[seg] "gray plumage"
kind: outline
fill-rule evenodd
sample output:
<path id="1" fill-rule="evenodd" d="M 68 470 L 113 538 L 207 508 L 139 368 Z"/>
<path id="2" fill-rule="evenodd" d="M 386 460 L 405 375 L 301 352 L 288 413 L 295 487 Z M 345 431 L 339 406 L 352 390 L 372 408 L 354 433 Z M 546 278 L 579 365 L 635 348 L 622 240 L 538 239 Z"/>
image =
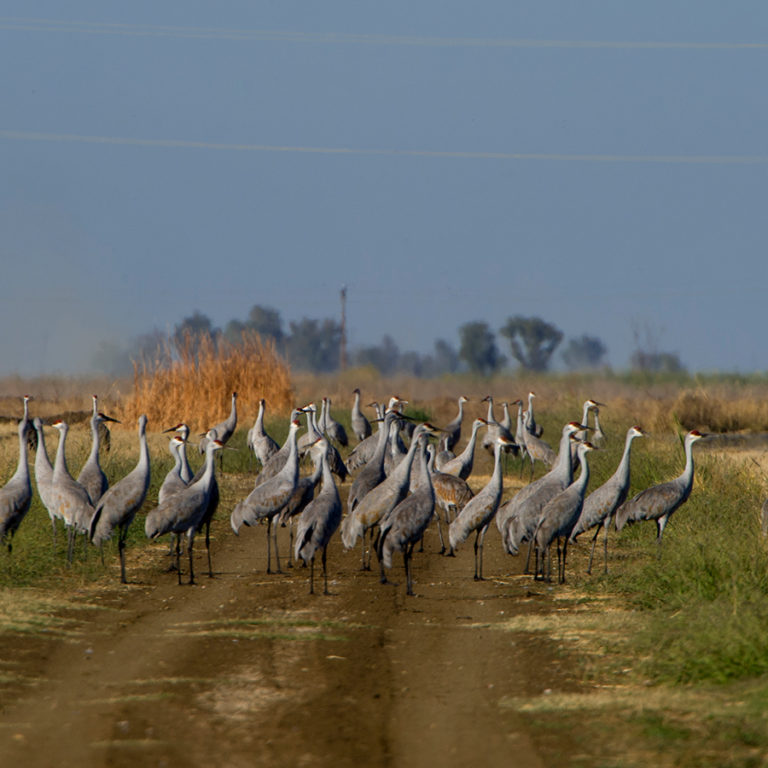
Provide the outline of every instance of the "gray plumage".
<path id="1" fill-rule="evenodd" d="M 166 533 L 171 533 L 179 536 L 186 536 L 189 561 L 189 583 L 194 584 L 193 553 L 194 536 L 204 523 L 204 516 L 209 505 L 213 483 L 215 477 L 214 452 L 224 447 L 222 442 L 209 437 L 206 449 L 206 456 L 203 470 L 199 478 L 175 493 L 166 497 L 156 508 L 147 513 L 145 524 L 145 533 L 148 538 L 156 538 Z M 177 564 L 178 582 L 181 583 L 181 574 L 179 548 L 177 548 Z"/>
<path id="2" fill-rule="evenodd" d="M 361 500 L 374 488 L 380 484 L 386 477 L 384 469 L 384 459 L 388 441 L 388 434 L 391 424 L 399 417 L 393 412 L 389 412 L 384 419 L 383 428 L 377 432 L 377 443 L 376 450 L 370 460 L 365 464 L 352 483 L 347 500 L 347 507 L 348 513 L 352 513 Z"/>
<path id="3" fill-rule="evenodd" d="M 596 541 L 602 525 L 604 533 L 604 565 L 607 573 L 607 541 L 609 524 L 617 508 L 626 500 L 630 484 L 630 459 L 632 440 L 645 435 L 640 426 L 632 426 L 627 430 L 623 455 L 615 472 L 608 480 L 586 497 L 581 513 L 570 534 L 570 541 L 575 541 L 579 535 L 595 527 L 595 533 L 593 538 L 587 573 L 591 572 Z"/>
<path id="4" fill-rule="evenodd" d="M 263 468 L 267 463 L 279 450 L 279 446 L 275 440 L 265 432 L 263 424 L 265 409 L 265 399 L 261 398 L 259 402 L 259 408 L 255 422 L 252 428 L 248 431 L 246 440 L 247 444 L 261 464 Z"/>
<path id="5" fill-rule="evenodd" d="M 35 458 L 35 482 L 39 496 L 50 517 L 53 529 L 54 543 L 55 545 L 57 508 L 54 502 L 51 490 L 53 475 L 53 467 L 48 456 L 46 447 L 42 420 L 36 417 L 32 423 L 37 434 L 37 446 Z"/>
<path id="6" fill-rule="evenodd" d="M 370 423 L 361 410 L 360 405 L 360 390 L 356 388 L 353 392 L 354 397 L 353 404 L 351 411 L 351 425 L 352 431 L 359 443 L 360 443 L 372 434 Z"/>
<path id="7" fill-rule="evenodd" d="M 406 593 L 413 596 L 411 560 L 414 545 L 422 538 L 435 509 L 435 495 L 424 454 L 426 434 L 421 433 L 417 436 L 415 432 L 413 441 L 417 443 L 416 450 L 420 455 L 419 468 L 419 479 L 416 491 L 407 496 L 394 507 L 381 522 L 378 547 L 381 567 L 381 581 L 386 584 L 385 568 L 391 568 L 393 554 L 397 551 L 403 554 L 407 585 Z"/>
<path id="8" fill-rule="evenodd" d="M 322 560 L 324 584 L 324 594 L 328 594 L 327 577 L 327 547 L 331 538 L 340 525 L 342 512 L 341 501 L 330 469 L 325 438 L 312 448 L 321 460 L 322 485 L 317 497 L 304 508 L 298 520 L 295 547 L 295 557 L 310 565 L 310 594 L 314 594 L 314 562 L 317 552 L 322 550 Z"/>
<path id="9" fill-rule="evenodd" d="M 93 394 L 93 411 L 90 423 L 91 427 L 92 441 L 90 453 L 77 478 L 77 482 L 84 486 L 88 493 L 91 504 L 95 506 L 108 487 L 108 480 L 100 465 L 99 456 L 101 441 L 100 425 L 108 421 L 120 423 L 116 420 L 98 411 L 98 396 Z"/>
<path id="10" fill-rule="evenodd" d="M 660 555 L 663 532 L 670 517 L 689 497 L 692 489 L 694 476 L 694 465 L 692 451 L 693 443 L 706 436 L 697 430 L 692 430 L 685 436 L 684 449 L 686 461 L 682 474 L 670 481 L 645 489 L 619 507 L 616 513 L 616 527 L 619 532 L 628 523 L 644 520 L 653 520 L 657 527 L 657 540 Z"/>
<path id="11" fill-rule="evenodd" d="M 290 443 L 286 440 L 278 451 L 264 464 L 255 481 L 255 485 L 257 486 L 276 476 L 284 467 L 290 452 Z M 301 409 L 293 409 L 290 415 L 289 424 L 298 419 L 299 415 L 303 412 Z"/>
<path id="12" fill-rule="evenodd" d="M 505 438 L 504 446 L 504 451 L 513 451 L 516 447 L 514 437 L 509 430 L 496 420 L 493 411 L 493 399 L 490 395 L 483 399 L 483 402 L 488 402 L 488 411 L 486 419 L 488 423 L 488 428 L 481 445 L 492 454 L 495 453 L 495 449 L 497 438 L 501 436 Z"/>
<path id="13" fill-rule="evenodd" d="M 139 449 L 140 454 L 137 465 L 131 472 L 108 489 L 98 503 L 90 525 L 90 539 L 96 545 L 101 545 L 111 537 L 114 530 L 118 528 L 118 548 L 120 557 L 121 583 L 127 583 L 125 572 L 125 544 L 128 530 L 136 514 L 141 507 L 146 497 L 150 480 L 150 460 L 146 434 L 147 416 L 143 413 L 138 419 Z"/>
<path id="14" fill-rule="evenodd" d="M 70 474 L 67 467 L 65 450 L 68 426 L 63 420 L 57 420 L 52 425 L 59 433 L 59 439 L 50 489 L 50 496 L 54 511 L 54 515 L 61 518 L 68 530 L 68 551 L 67 555 L 68 563 L 72 561 L 74 541 L 76 533 L 87 533 L 95 511 L 87 492 Z"/>
<path id="15" fill-rule="evenodd" d="M 475 546 L 475 580 L 482 580 L 482 559 L 484 538 L 491 521 L 497 512 L 501 498 L 503 488 L 501 464 L 500 460 L 501 452 L 507 448 L 511 442 L 503 435 L 498 435 L 494 450 L 494 468 L 489 483 L 469 501 L 449 527 L 449 542 L 452 551 L 469 536 L 472 531 L 476 531 Z"/>
<path id="16" fill-rule="evenodd" d="M 323 418 L 321 424 L 323 432 L 332 440 L 338 443 L 344 447 L 348 446 L 348 438 L 344 427 L 331 416 L 330 410 L 332 402 L 329 398 L 325 397 L 323 400 Z"/>
<path id="17" fill-rule="evenodd" d="M 13 537 L 30 507 L 32 495 L 27 449 L 27 432 L 30 427 L 28 418 L 20 421 L 18 425 L 19 449 L 19 456 L 16 470 L 13 475 L 0 490 L 0 542 L 6 543 L 9 553 L 12 553 L 12 541 Z"/>
<path id="18" fill-rule="evenodd" d="M 218 440 L 224 444 L 230 439 L 236 428 L 237 424 L 237 411 L 236 406 L 237 392 L 233 392 L 231 400 L 231 408 L 230 413 L 225 420 L 208 429 L 208 432 L 213 432 Z M 206 436 L 202 437 L 199 444 L 199 450 L 200 454 L 206 453 L 206 447 L 209 440 L 206 432 Z"/>
<path id="19" fill-rule="evenodd" d="M 438 471 L 448 474 L 454 475 L 464 480 L 468 478 L 472 472 L 477 440 L 477 436 L 480 428 L 484 426 L 489 426 L 487 420 L 478 418 L 473 421 L 470 439 L 461 454 L 453 458 L 445 460 L 438 454 L 435 459 L 435 465 Z"/>
<path id="20" fill-rule="evenodd" d="M 570 422 L 563 427 L 557 460 L 550 472 L 523 488 L 514 495 L 499 510 L 496 520 L 506 550 L 509 554 L 516 555 L 522 542 L 531 540 L 536 528 L 541 510 L 548 501 L 571 484 L 573 477 L 569 443 L 572 435 L 584 428 L 578 422 Z"/>
<path id="21" fill-rule="evenodd" d="M 542 509 L 534 535 L 534 540 L 540 554 L 541 576 L 544 576 L 544 562 L 547 561 L 547 581 L 551 578 L 550 569 L 551 559 L 548 555 L 553 540 L 558 539 L 558 582 L 564 584 L 568 538 L 582 510 L 586 488 L 589 478 L 589 466 L 586 458 L 589 451 L 594 450 L 594 446 L 587 442 L 579 442 L 577 452 L 580 461 L 581 471 L 578 479 L 550 500 Z M 561 561 L 559 542 L 560 538 L 565 538 Z"/>
<path id="22" fill-rule="evenodd" d="M 543 431 L 543 427 L 536 423 L 534 413 L 533 404 L 533 400 L 536 396 L 534 392 L 530 391 L 528 395 L 528 408 L 524 414 L 524 425 L 528 433 L 536 437 L 541 437 Z"/>
<path id="23" fill-rule="evenodd" d="M 167 473 L 159 490 L 158 495 L 158 504 L 162 505 L 167 498 L 173 495 L 180 490 L 185 489 L 188 485 L 181 476 L 181 470 L 182 466 L 180 449 L 184 447 L 185 441 L 181 436 L 173 436 L 169 442 L 169 450 L 174 460 L 174 467 Z"/>
<path id="24" fill-rule="evenodd" d="M 461 432 L 464 414 L 464 404 L 470 400 L 463 395 L 458 398 L 458 415 L 444 428 L 445 433 L 440 440 L 440 450 L 452 451 L 459 442 L 461 437 Z"/>
<path id="25" fill-rule="evenodd" d="M 181 478 L 186 485 L 192 481 L 193 475 L 188 461 L 186 449 L 190 432 L 188 425 L 184 423 L 178 423 L 173 427 L 163 430 L 163 434 L 171 432 L 177 432 L 183 443 L 179 450 L 180 467 L 179 472 Z"/>
<path id="26" fill-rule="evenodd" d="M 359 443 L 349 454 L 346 461 L 346 466 L 350 472 L 355 472 L 367 463 L 371 458 L 375 452 L 378 441 L 378 434 L 382 428 L 382 423 L 384 416 L 383 410 L 379 404 L 375 402 L 370 405 L 376 409 L 378 424 L 377 432 L 368 436 Z"/>
<path id="27" fill-rule="evenodd" d="M 273 519 L 288 501 L 295 490 L 298 482 L 298 466 L 299 462 L 297 442 L 297 433 L 300 426 L 298 420 L 292 420 L 287 439 L 288 453 L 284 467 L 273 477 L 261 484 L 256 486 L 246 498 L 237 504 L 231 514 L 230 522 L 233 530 L 237 535 L 242 524 L 251 526 L 266 518 L 268 523 L 267 528 L 268 557 L 267 572 L 271 573 L 271 555 L 270 538 L 274 539 L 277 568 L 277 573 L 281 572 L 276 534 L 272 536 Z"/>

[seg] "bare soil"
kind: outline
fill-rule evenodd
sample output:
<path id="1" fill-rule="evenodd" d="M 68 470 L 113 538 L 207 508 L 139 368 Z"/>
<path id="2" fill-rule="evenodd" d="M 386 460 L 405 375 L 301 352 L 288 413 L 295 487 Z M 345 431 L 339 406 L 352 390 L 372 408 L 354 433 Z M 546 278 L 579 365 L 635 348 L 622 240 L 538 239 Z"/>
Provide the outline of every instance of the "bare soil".
<path id="1" fill-rule="evenodd" d="M 0 682 L 0 766 L 326 766 L 411 766 L 434 761 L 442 766 L 537 766 L 551 763 L 553 745 L 537 743 L 518 713 L 502 704 L 511 698 L 580 690 L 563 650 L 539 635 L 511 632 L 502 627 L 514 616 L 552 610 L 550 590 L 510 571 L 521 563 L 503 555 L 495 529 L 487 536 L 485 566 L 487 581 L 474 582 L 471 542 L 453 558 L 439 556 L 436 531 L 429 529 L 425 552 L 414 556 L 415 597 L 406 597 L 401 563 L 391 572 L 392 584 L 380 585 L 377 573 L 359 571 L 359 551 L 344 552 L 337 536 L 329 547 L 330 596 L 308 594 L 308 569 L 284 567 L 284 574 L 266 575 L 265 528 L 245 529 L 239 538 L 233 536 L 223 513 L 213 542 L 215 578 L 206 576 L 202 543 L 198 540 L 198 585 L 178 585 L 168 568 L 167 544 L 155 544 L 142 555 L 128 549 L 129 586 L 110 581 L 72 596 L 84 606 L 64 613 L 71 621 L 69 633 L 6 634 L 0 637 L 0 658 L 13 660 L 13 674 Z M 568 739 L 557 742 L 556 753 L 567 753 Z M 281 531 L 282 552 L 287 553 L 287 532 Z M 98 603 L 103 611 L 84 607 Z"/>

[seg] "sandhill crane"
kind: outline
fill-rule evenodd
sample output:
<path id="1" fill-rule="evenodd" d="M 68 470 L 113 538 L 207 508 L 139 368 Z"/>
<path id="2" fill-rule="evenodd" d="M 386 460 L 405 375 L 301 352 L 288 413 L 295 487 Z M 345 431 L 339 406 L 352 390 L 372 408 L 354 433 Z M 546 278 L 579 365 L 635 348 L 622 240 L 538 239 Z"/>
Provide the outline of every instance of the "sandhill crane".
<path id="1" fill-rule="evenodd" d="M 388 433 L 391 426 L 399 417 L 395 412 L 391 411 L 384 416 L 383 427 L 376 434 L 378 439 L 375 453 L 363 467 L 352 483 L 347 500 L 348 513 L 352 513 L 358 504 L 370 491 L 381 483 L 386 477 L 384 470 L 384 459 L 388 441 Z"/>
<path id="2" fill-rule="evenodd" d="M 425 423 L 417 426 L 407 455 L 386 479 L 368 493 L 342 523 L 342 540 L 346 549 L 353 549 L 359 537 L 363 538 L 362 558 L 363 569 L 367 569 L 365 557 L 365 533 L 374 526 L 404 498 L 409 489 L 411 469 L 417 445 L 417 437 L 423 433 L 432 433 L 436 431 L 432 425 Z"/>
<path id="3" fill-rule="evenodd" d="M 147 513 L 145 524 L 145 533 L 148 538 L 155 538 L 169 532 L 179 537 L 185 535 L 187 539 L 187 549 L 189 560 L 189 584 L 194 584 L 193 553 L 193 543 L 195 534 L 200 528 L 210 500 L 211 490 L 215 472 L 214 463 L 214 453 L 224 447 L 222 442 L 212 437 L 210 429 L 207 442 L 204 468 L 199 478 L 166 498 L 154 509 Z M 180 548 L 177 548 L 177 561 L 178 583 L 181 584 Z"/>
<path id="4" fill-rule="evenodd" d="M 167 473 L 159 490 L 158 495 L 158 504 L 162 505 L 165 499 L 188 486 L 188 482 L 184 481 L 181 476 L 181 457 L 180 450 L 185 446 L 185 440 L 179 435 L 174 435 L 169 442 L 169 450 L 174 460 L 174 467 Z"/>
<path id="5" fill-rule="evenodd" d="M 579 535 L 594 527 L 596 532 L 593 537 L 587 573 L 591 573 L 592 564 L 596 541 L 602 524 L 604 531 L 604 562 L 606 574 L 608 569 L 607 560 L 607 550 L 608 528 L 615 510 L 626 500 L 630 482 L 630 455 L 632 442 L 635 438 L 645 436 L 645 432 L 638 426 L 631 426 L 627 432 L 623 454 L 618 467 L 612 477 L 586 497 L 581 513 L 570 535 L 570 541 L 575 541 Z"/>
<path id="6" fill-rule="evenodd" d="M 353 392 L 354 398 L 353 405 L 351 411 L 351 428 L 359 444 L 371 435 L 371 427 L 370 423 L 361 410 L 360 405 L 360 391 L 357 387 Z"/>
<path id="7" fill-rule="evenodd" d="M 292 568 L 293 548 L 294 539 L 293 532 L 293 521 L 314 498 L 316 486 L 320 481 L 322 474 L 322 463 L 316 446 L 328 441 L 324 438 L 310 448 L 309 452 L 314 462 L 314 469 L 312 473 L 298 478 L 296 488 L 286 504 L 279 513 L 276 524 L 282 527 L 289 526 L 289 556 L 287 566 Z M 323 447 L 327 450 L 327 445 Z"/>
<path id="8" fill-rule="evenodd" d="M 237 392 L 233 392 L 231 400 L 231 408 L 229 416 L 223 421 L 208 430 L 214 432 L 217 439 L 224 444 L 230 439 L 236 428 L 237 424 L 237 411 L 236 406 Z M 209 440 L 207 434 L 201 438 L 199 445 L 199 450 L 200 454 L 206 453 L 206 446 Z"/>
<path id="9" fill-rule="evenodd" d="M 138 421 L 139 449 L 139 459 L 135 468 L 107 490 L 98 503 L 90 525 L 89 533 L 92 543 L 101 547 L 104 542 L 110 539 L 114 530 L 118 528 L 118 548 L 120 559 L 121 583 L 127 583 L 125 572 L 125 548 L 128 529 L 136 514 L 145 500 L 150 480 L 150 459 L 146 435 L 147 415 L 142 413 Z"/>
<path id="10" fill-rule="evenodd" d="M 307 422 L 308 432 L 301 436 L 298 440 L 298 447 L 299 455 L 303 456 L 306 452 L 322 435 L 315 416 L 317 409 L 315 403 L 311 403 L 303 409 L 307 416 Z M 331 469 L 340 479 L 343 482 L 348 475 L 348 470 L 341 457 L 337 449 L 329 441 L 327 449 Z"/>
<path id="11" fill-rule="evenodd" d="M 375 409 L 377 416 L 376 420 L 378 423 L 377 432 L 367 437 L 359 443 L 350 453 L 347 458 L 346 465 L 350 472 L 354 472 L 366 464 L 371 458 L 375 452 L 378 441 L 378 433 L 382 428 L 383 420 L 385 413 L 385 409 L 377 402 L 368 404 Z"/>
<path id="12" fill-rule="evenodd" d="M 317 497 L 304 508 L 298 520 L 295 547 L 295 557 L 310 565 L 310 594 L 314 594 L 314 562 L 317 551 L 322 550 L 322 559 L 324 586 L 323 594 L 328 594 L 326 558 L 329 540 L 340 525 L 342 510 L 340 498 L 329 465 L 326 441 L 323 437 L 312 449 L 319 457 L 321 465 L 322 485 Z"/>
<path id="13" fill-rule="evenodd" d="M 330 438 L 344 447 L 348 446 L 348 438 L 344 427 L 331 416 L 330 410 L 332 402 L 330 398 L 323 397 L 323 417 L 321 421 L 322 431 Z"/>
<path id="14" fill-rule="evenodd" d="M 300 426 L 298 419 L 294 419 L 291 423 L 286 443 L 289 445 L 287 458 L 284 467 L 274 477 L 255 487 L 247 497 L 235 506 L 230 519 L 232 529 L 237 535 L 242 524 L 251 526 L 266 518 L 267 522 L 267 536 L 268 552 L 267 573 L 272 573 L 270 539 L 274 538 L 275 553 L 277 564 L 277 572 L 281 573 L 276 533 L 272 536 L 273 519 L 288 501 L 295 490 L 298 480 L 298 466 L 299 462 L 297 442 L 297 433 Z"/>
<path id="15" fill-rule="evenodd" d="M 469 398 L 463 395 L 458 398 L 458 415 L 444 428 L 446 434 L 440 439 L 440 446 L 441 450 L 453 451 L 454 447 L 457 445 L 461 437 L 461 432 L 464 414 L 464 404 L 469 402 Z"/>
<path id="16" fill-rule="evenodd" d="M 558 580 L 561 584 L 565 582 L 565 573 L 568 539 L 582 510 L 585 492 L 589 477 L 588 452 L 596 448 L 588 442 L 579 442 L 577 452 L 581 467 L 579 478 L 547 503 L 542 509 L 534 536 L 535 543 L 541 555 L 541 575 L 543 579 L 545 554 L 546 552 L 547 570 L 546 580 L 551 581 L 551 566 L 550 547 L 553 540 L 558 539 Z M 565 538 L 561 559 L 560 553 L 560 538 Z"/>
<path id="17" fill-rule="evenodd" d="M 502 434 L 496 437 L 496 443 L 494 451 L 494 469 L 489 483 L 473 498 L 466 505 L 449 527 L 449 542 L 452 551 L 469 536 L 472 531 L 476 532 L 474 548 L 475 552 L 475 569 L 474 576 L 475 580 L 483 580 L 482 563 L 484 538 L 491 521 L 498 509 L 502 493 L 502 472 L 500 458 L 502 451 L 511 445 L 511 441 Z"/>
<path id="18" fill-rule="evenodd" d="M 265 409 L 265 399 L 261 398 L 259 402 L 259 410 L 254 424 L 247 434 L 246 443 L 259 461 L 262 467 L 266 465 L 270 458 L 276 454 L 279 450 L 279 446 L 276 441 L 265 432 L 263 424 Z"/>
<path id="19" fill-rule="evenodd" d="M 276 454 L 273 455 L 262 468 L 256 477 L 255 484 L 257 486 L 276 476 L 284 467 L 290 452 L 290 446 L 287 440 L 286 440 Z M 298 419 L 303 410 L 294 408 L 291 412 L 289 420 L 289 426 L 293 421 Z"/>
<path id="20" fill-rule="evenodd" d="M 7 543 L 8 553 L 12 554 L 12 538 L 30 507 L 32 496 L 27 450 L 27 432 L 30 427 L 28 418 L 21 420 L 18 425 L 19 449 L 19 456 L 17 468 L 14 474 L 0 490 L 0 542 Z"/>
<path id="21" fill-rule="evenodd" d="M 32 422 L 37 435 L 37 446 L 35 458 L 35 478 L 38 494 L 51 519 L 54 549 L 56 545 L 56 519 L 58 510 L 53 498 L 51 488 L 54 470 L 47 453 L 45 442 L 42 420 L 37 416 Z"/>
<path id="22" fill-rule="evenodd" d="M 482 443 L 483 447 L 491 453 L 495 453 L 496 438 L 502 435 L 505 439 L 503 451 L 507 452 L 515 450 L 517 446 L 511 432 L 495 419 L 493 412 L 493 398 L 489 394 L 482 402 L 488 402 L 488 411 L 486 419 L 488 423 L 488 428 Z"/>
<path id="23" fill-rule="evenodd" d="M 533 405 L 533 400 L 536 396 L 534 392 L 530 391 L 528 395 L 528 408 L 524 414 L 524 425 L 529 434 L 533 435 L 535 437 L 541 437 L 544 428 L 537 424 L 535 420 Z"/>
<path id="24" fill-rule="evenodd" d="M 378 547 L 381 571 L 381 583 L 387 583 L 384 568 L 392 568 L 392 558 L 395 551 L 400 551 L 403 555 L 407 584 L 406 595 L 413 595 L 411 560 L 414 546 L 423 536 L 427 526 L 435 510 L 435 495 L 426 461 L 424 457 L 424 450 L 427 437 L 423 432 L 414 432 L 413 442 L 420 456 L 419 467 L 419 480 L 417 490 L 404 498 L 381 520 Z"/>
<path id="25" fill-rule="evenodd" d="M 95 505 L 107 489 L 109 484 L 106 476 L 101 468 L 99 461 L 99 453 L 101 441 L 99 425 L 107 422 L 121 423 L 117 420 L 98 411 L 98 396 L 93 394 L 93 413 L 90 421 L 91 425 L 92 443 L 89 455 L 76 480 L 87 490 L 92 505 Z"/>
<path id="26" fill-rule="evenodd" d="M 179 423 L 174 426 L 167 429 L 163 430 L 163 434 L 171 432 L 177 432 L 183 443 L 179 448 L 178 454 L 180 461 L 180 465 L 179 474 L 181 479 L 185 484 L 189 484 L 193 478 L 193 474 L 187 458 L 186 448 L 190 432 L 188 425 L 184 423 Z M 171 452 L 173 456 L 173 450 Z"/>
<path id="27" fill-rule="evenodd" d="M 454 475 L 464 480 L 468 478 L 472 471 L 478 431 L 484 426 L 488 426 L 487 420 L 479 418 L 473 421 L 471 435 L 469 440 L 462 453 L 454 458 L 443 461 L 440 460 L 440 454 L 436 455 L 435 462 L 437 470 L 444 473 Z"/>
<path id="28" fill-rule="evenodd" d="M 550 472 L 523 488 L 514 495 L 499 510 L 496 520 L 506 550 L 509 554 L 516 555 L 522 542 L 531 540 L 536 527 L 541 509 L 551 498 L 571 484 L 573 476 L 569 445 L 571 436 L 585 427 L 577 422 L 570 422 L 563 427 L 557 461 Z"/>
<path id="29" fill-rule="evenodd" d="M 596 403 L 592 410 L 593 413 L 594 423 L 593 433 L 591 442 L 598 447 L 603 445 L 605 441 L 605 435 L 601 427 L 599 420 L 599 407 L 604 405 L 600 403 Z"/>
<path id="30" fill-rule="evenodd" d="M 403 425 L 403 420 L 397 420 L 390 425 L 387 445 L 388 449 L 385 453 L 384 458 L 384 469 L 386 476 L 390 475 L 403 459 L 406 455 L 408 450 L 405 446 L 400 433 L 401 428 Z"/>
<path id="31" fill-rule="evenodd" d="M 430 472 L 437 505 L 444 510 L 446 526 L 450 524 L 474 495 L 466 481 L 460 477 L 442 472 L 434 469 L 434 451 L 432 446 L 428 444 L 427 449 L 429 457 L 428 468 Z M 443 537 L 439 514 L 437 510 L 435 514 L 441 546 L 440 554 L 444 553 L 446 549 Z M 453 556 L 452 549 L 448 555 Z"/>
<path id="32" fill-rule="evenodd" d="M 534 472 L 534 463 L 537 460 L 550 467 L 556 462 L 557 456 L 551 447 L 545 441 L 524 429 L 523 435 L 525 442 L 525 449 L 531 463 L 531 468 L 530 479 L 532 480 Z"/>
<path id="33" fill-rule="evenodd" d="M 68 550 L 67 557 L 68 563 L 72 562 L 75 535 L 79 532 L 87 533 L 94 514 L 94 510 L 87 492 L 83 486 L 76 482 L 69 472 L 66 461 L 65 446 L 69 427 L 66 422 L 57 419 L 52 425 L 59 433 L 59 438 L 51 484 L 51 499 L 54 509 L 54 515 L 63 519 L 68 531 Z"/>
<path id="34" fill-rule="evenodd" d="M 682 474 L 672 480 L 647 488 L 622 505 L 616 512 L 616 527 L 619 532 L 628 523 L 644 520 L 654 520 L 657 528 L 658 553 L 660 557 L 663 532 L 670 517 L 688 498 L 692 490 L 694 475 L 694 467 L 692 447 L 695 442 L 707 436 L 697 430 L 691 430 L 684 439 L 684 448 L 686 463 Z"/>

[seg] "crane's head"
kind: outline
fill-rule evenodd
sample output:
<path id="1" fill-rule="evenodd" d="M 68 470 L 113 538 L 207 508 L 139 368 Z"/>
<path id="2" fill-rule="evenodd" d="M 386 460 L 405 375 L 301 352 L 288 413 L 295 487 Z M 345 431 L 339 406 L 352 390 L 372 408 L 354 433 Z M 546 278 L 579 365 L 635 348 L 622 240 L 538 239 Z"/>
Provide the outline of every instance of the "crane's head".
<path id="1" fill-rule="evenodd" d="M 492 402 L 493 398 L 491 395 L 488 395 L 484 397 L 481 402 Z"/>
<path id="2" fill-rule="evenodd" d="M 643 430 L 639 425 L 635 425 L 629 428 L 629 434 L 633 437 L 645 437 L 649 434 Z"/>
<path id="3" fill-rule="evenodd" d="M 97 415 L 98 420 L 104 422 L 108 422 L 121 423 L 120 421 L 103 413 L 104 412 L 98 412 Z"/>
<path id="4" fill-rule="evenodd" d="M 68 425 L 61 419 L 57 419 L 50 425 L 54 428 L 60 431 L 66 429 Z"/>
<path id="5" fill-rule="evenodd" d="M 469 402 L 470 400 L 469 398 L 463 395 L 462 394 L 459 398 L 459 402 L 463 404 Z"/>
<path id="6" fill-rule="evenodd" d="M 606 405 L 593 399 L 589 399 L 584 403 L 585 407 L 589 410 L 595 410 L 600 407 L 604 407 Z"/>
<path id="7" fill-rule="evenodd" d="M 689 432 L 686 438 L 692 443 L 705 438 L 709 435 L 703 433 L 698 430 L 694 429 Z"/>
<path id="8" fill-rule="evenodd" d="M 528 396 L 529 400 L 535 398 L 536 396 L 535 392 L 531 391 L 529 391 Z"/>
<path id="9" fill-rule="evenodd" d="M 571 435 L 577 432 L 583 431 L 591 429 L 591 428 L 585 425 L 581 424 L 577 422 L 569 422 L 564 426 L 563 431 L 563 435 L 567 434 Z"/>

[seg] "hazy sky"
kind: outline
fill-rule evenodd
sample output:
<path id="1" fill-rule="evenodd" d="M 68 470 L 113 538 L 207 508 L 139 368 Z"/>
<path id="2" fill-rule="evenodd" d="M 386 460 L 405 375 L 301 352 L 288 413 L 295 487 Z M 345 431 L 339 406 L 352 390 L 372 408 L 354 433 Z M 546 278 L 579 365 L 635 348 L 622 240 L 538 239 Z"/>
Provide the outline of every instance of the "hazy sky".
<path id="1" fill-rule="evenodd" d="M 571 335 L 601 336 L 616 367 L 626 366 L 636 328 L 650 329 L 661 350 L 674 352 L 696 370 L 767 370 L 766 307 L 768 196 L 768 3 L 691 0 L 512 2 L 284 2 L 113 2 L 4 0 L 0 21 L 0 257 L 2 280 L 0 374 L 86 371 L 97 343 L 170 327 L 197 308 L 222 325 L 258 304 L 278 308 L 285 320 L 338 315 L 340 285 L 347 284 L 351 346 L 374 343 L 389 332 L 403 349 L 429 350 L 437 336 L 456 343 L 459 325 L 479 318 L 497 330 L 511 314 L 539 315 Z"/>

